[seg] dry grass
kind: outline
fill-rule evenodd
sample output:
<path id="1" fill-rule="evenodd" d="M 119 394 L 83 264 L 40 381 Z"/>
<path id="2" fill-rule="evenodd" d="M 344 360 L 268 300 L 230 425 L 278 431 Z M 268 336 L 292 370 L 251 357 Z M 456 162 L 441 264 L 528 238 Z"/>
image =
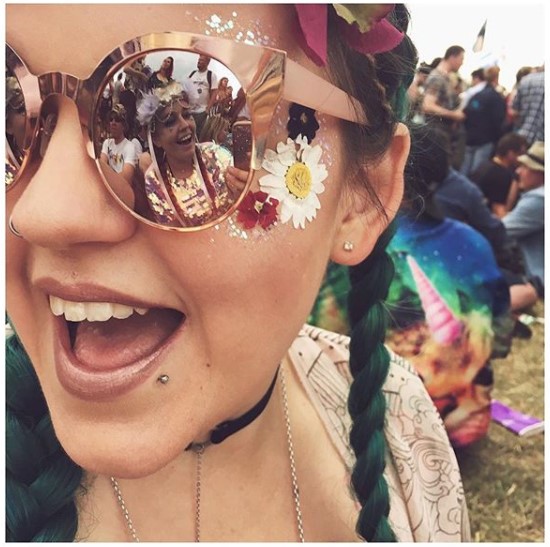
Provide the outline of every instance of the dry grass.
<path id="1" fill-rule="evenodd" d="M 481 542 L 544 542 L 544 433 L 525 438 L 519 437 L 493 422 L 487 437 L 481 441 L 458 454 L 469 509 L 473 540 Z M 544 418 L 544 327 L 539 324 L 532 324 L 533 336 L 530 340 L 514 339 L 512 350 L 507 359 L 494 360 L 495 386 L 493 396 L 517 410 L 540 418 Z M 533 315 L 544 316 L 544 305 L 538 305 L 533 311 Z"/>

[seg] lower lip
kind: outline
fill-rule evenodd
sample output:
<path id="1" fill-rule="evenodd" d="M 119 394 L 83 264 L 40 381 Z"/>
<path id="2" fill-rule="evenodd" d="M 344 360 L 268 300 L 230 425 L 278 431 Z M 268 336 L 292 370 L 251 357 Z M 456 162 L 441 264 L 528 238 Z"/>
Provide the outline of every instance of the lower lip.
<path id="1" fill-rule="evenodd" d="M 54 337 L 54 352 L 57 376 L 60 383 L 67 392 L 81 399 L 89 401 L 107 401 L 123 395 L 136 388 L 152 376 L 159 367 L 163 356 L 169 349 L 185 324 L 186 320 L 172 333 L 160 347 L 151 354 L 139 360 L 118 368 L 100 371 L 88 367 L 79 362 L 71 348 L 68 329 L 64 317 L 55 317 Z"/>

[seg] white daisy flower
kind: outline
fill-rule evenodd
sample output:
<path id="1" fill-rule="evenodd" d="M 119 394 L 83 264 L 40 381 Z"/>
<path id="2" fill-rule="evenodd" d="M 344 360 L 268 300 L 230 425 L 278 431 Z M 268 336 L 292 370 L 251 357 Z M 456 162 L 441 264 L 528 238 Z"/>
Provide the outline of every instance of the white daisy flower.
<path id="1" fill-rule="evenodd" d="M 286 144 L 280 141 L 277 145 L 277 151 L 267 149 L 261 166 L 269 173 L 259 179 L 261 190 L 280 201 L 280 221 L 285 224 L 292 219 L 295 228 L 305 228 L 306 221 L 312 221 L 321 205 L 317 196 L 326 189 L 322 183 L 328 175 L 325 165 L 319 162 L 323 151 L 319 145 L 311 146 L 307 143 L 307 138 L 299 135 L 294 141 L 288 137 Z"/>

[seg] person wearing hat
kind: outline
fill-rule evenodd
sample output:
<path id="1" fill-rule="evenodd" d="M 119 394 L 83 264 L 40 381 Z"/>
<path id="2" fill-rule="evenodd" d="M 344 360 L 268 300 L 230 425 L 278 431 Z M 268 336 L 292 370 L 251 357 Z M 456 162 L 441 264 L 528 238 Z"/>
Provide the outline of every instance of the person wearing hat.
<path id="1" fill-rule="evenodd" d="M 109 116 L 109 130 L 111 137 L 106 139 L 103 143 L 100 160 L 114 171 L 121 174 L 126 181 L 131 184 L 137 162 L 135 147 L 125 136 L 128 126 L 126 110 L 123 105 L 119 103 L 114 105 Z"/>
<path id="2" fill-rule="evenodd" d="M 510 237 L 516 239 L 523 256 L 527 274 L 540 280 L 542 287 L 544 286 L 544 154 L 544 142 L 536 141 L 528 150 L 526 154 L 522 155 L 518 158 L 519 166 L 516 171 L 519 178 L 518 184 L 522 194 L 515 208 L 503 218 L 503 222 Z"/>

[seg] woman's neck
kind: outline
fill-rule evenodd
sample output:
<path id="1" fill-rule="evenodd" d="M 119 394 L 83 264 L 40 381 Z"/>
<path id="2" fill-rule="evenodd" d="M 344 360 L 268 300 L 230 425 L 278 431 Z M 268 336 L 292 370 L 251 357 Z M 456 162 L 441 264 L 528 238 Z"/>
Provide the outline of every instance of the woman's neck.
<path id="1" fill-rule="evenodd" d="M 190 177 L 193 173 L 195 168 L 193 160 L 191 163 L 187 160 L 181 160 L 172 156 L 169 160 L 167 157 L 167 162 L 170 170 L 173 176 L 178 179 L 185 179 Z"/>

